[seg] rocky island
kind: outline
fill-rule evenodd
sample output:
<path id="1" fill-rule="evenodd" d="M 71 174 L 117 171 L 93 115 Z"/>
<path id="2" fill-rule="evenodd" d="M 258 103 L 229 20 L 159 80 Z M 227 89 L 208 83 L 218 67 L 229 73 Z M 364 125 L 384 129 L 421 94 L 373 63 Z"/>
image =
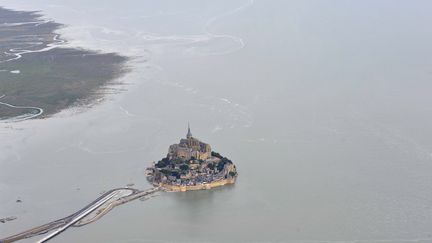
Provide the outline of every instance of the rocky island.
<path id="1" fill-rule="evenodd" d="M 211 146 L 193 137 L 189 125 L 186 139 L 181 139 L 179 144 L 174 144 L 169 147 L 167 156 L 159 161 L 153 163 L 151 167 L 147 168 L 146 172 L 147 178 L 154 186 L 161 187 L 168 191 L 183 191 L 209 189 L 216 187 L 235 183 L 237 175 L 236 168 L 232 161 L 216 152 L 212 151 Z"/>

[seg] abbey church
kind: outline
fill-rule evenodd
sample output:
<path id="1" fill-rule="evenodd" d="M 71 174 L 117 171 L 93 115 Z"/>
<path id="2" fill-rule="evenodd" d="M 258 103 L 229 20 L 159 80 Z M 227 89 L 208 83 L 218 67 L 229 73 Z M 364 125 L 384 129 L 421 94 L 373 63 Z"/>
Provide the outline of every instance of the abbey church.
<path id="1" fill-rule="evenodd" d="M 183 160 L 189 160 L 193 158 L 205 160 L 211 156 L 211 145 L 204 143 L 193 137 L 190 130 L 190 126 L 188 124 L 188 130 L 187 134 L 186 139 L 181 139 L 179 144 L 174 144 L 169 147 L 168 155 L 167 156 L 170 160 L 173 159 L 179 158 Z"/>

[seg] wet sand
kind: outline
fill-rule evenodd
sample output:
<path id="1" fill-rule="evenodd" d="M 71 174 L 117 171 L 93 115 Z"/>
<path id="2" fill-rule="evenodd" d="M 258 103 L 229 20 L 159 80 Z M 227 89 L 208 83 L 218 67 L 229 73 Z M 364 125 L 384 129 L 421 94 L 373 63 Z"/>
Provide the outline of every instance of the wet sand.
<path id="1" fill-rule="evenodd" d="M 112 53 L 103 53 L 82 49 L 61 47 L 66 42 L 56 32 L 62 25 L 43 18 L 39 13 L 27 11 L 16 11 L 0 8 L 0 31 L 2 35 L 0 39 L 0 73 L 2 81 L 0 85 L 0 96 L 3 96 L 0 105 L 0 120 L 12 122 L 36 118 L 44 118 L 70 107 L 80 105 L 89 105 L 101 98 L 108 92 L 117 92 L 115 86 L 115 80 L 126 72 L 125 64 L 128 58 Z"/>

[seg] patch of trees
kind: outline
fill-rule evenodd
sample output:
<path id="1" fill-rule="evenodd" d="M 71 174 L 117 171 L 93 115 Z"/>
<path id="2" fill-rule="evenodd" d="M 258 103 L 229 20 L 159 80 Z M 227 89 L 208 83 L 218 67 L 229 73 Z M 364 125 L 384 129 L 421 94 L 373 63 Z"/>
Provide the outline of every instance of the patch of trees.
<path id="1" fill-rule="evenodd" d="M 171 171 L 171 176 L 173 176 L 177 178 L 178 179 L 180 179 L 180 173 L 177 171 Z"/>
<path id="2" fill-rule="evenodd" d="M 171 174 L 171 170 L 165 169 L 161 169 L 160 172 L 165 175 L 170 175 Z"/>
<path id="3" fill-rule="evenodd" d="M 219 153 L 212 151 L 211 154 L 211 156 L 216 157 L 222 159 L 223 158 Z"/>
<path id="4" fill-rule="evenodd" d="M 158 168 L 162 168 L 166 167 L 167 164 L 163 161 L 161 161 L 163 160 L 159 161 L 154 165 Z"/>
<path id="5" fill-rule="evenodd" d="M 228 163 L 232 164 L 232 161 L 225 157 L 224 157 L 218 153 L 213 151 L 211 153 L 212 156 L 217 158 L 221 159 L 221 160 L 224 164 Z"/>
<path id="6" fill-rule="evenodd" d="M 230 170 L 229 174 L 232 178 L 233 177 L 237 175 L 237 172 L 231 171 Z"/>
<path id="7" fill-rule="evenodd" d="M 181 166 L 179 167 L 182 171 L 186 171 L 189 170 L 189 166 L 186 164 L 181 164 L 183 165 L 179 165 Z"/>
<path id="8" fill-rule="evenodd" d="M 166 157 L 156 163 L 155 166 L 158 168 L 163 168 L 169 165 L 170 163 L 169 158 Z"/>
<path id="9" fill-rule="evenodd" d="M 225 165 L 225 162 L 224 161 L 220 161 L 217 165 L 217 167 L 218 171 L 222 171 Z"/>
<path id="10" fill-rule="evenodd" d="M 226 164 L 232 164 L 232 161 L 224 157 L 223 157 L 219 163 L 218 162 L 217 167 L 218 171 L 222 171 L 224 168 Z"/>
<path id="11" fill-rule="evenodd" d="M 215 168 L 219 171 L 222 171 L 224 168 L 226 164 L 232 164 L 232 161 L 225 157 L 219 156 L 221 155 L 215 152 L 212 152 L 212 154 L 215 158 L 216 157 L 220 158 L 220 161 L 217 163 L 210 163 L 206 166 L 212 170 L 216 169 Z"/>
<path id="12" fill-rule="evenodd" d="M 228 164 L 232 164 L 233 162 L 227 158 L 225 157 L 224 157 L 221 159 L 223 163 Z"/>
<path id="13" fill-rule="evenodd" d="M 209 163 L 207 166 L 209 169 L 214 170 L 215 166 L 215 164 L 213 163 Z"/>
<path id="14" fill-rule="evenodd" d="M 175 165 L 178 164 L 183 164 L 185 161 L 180 158 L 176 158 L 171 160 L 167 157 L 164 158 L 156 163 L 155 166 L 158 168 L 164 168 L 170 166 L 171 168 L 175 168 Z"/>
<path id="15" fill-rule="evenodd" d="M 177 164 L 181 164 L 185 161 L 180 158 L 176 158 L 172 160 L 173 165 L 174 163 Z"/>
<path id="16" fill-rule="evenodd" d="M 171 176 L 169 175 L 176 177 L 178 180 L 180 177 L 180 172 L 176 170 L 165 169 L 161 169 L 160 172 L 166 176 Z"/>

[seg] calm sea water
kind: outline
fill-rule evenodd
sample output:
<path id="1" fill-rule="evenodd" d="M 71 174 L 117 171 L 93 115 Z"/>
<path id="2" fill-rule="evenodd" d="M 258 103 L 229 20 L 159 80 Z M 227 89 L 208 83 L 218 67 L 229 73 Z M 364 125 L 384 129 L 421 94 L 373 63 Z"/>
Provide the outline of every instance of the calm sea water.
<path id="1" fill-rule="evenodd" d="M 138 188 L 149 188 L 144 176 L 144 167 L 166 155 L 168 146 L 186 135 L 187 121 L 191 123 L 192 133 L 235 162 L 240 174 L 236 185 L 214 190 L 182 193 L 163 193 L 144 202 L 136 201 L 119 207 L 95 223 L 85 227 L 70 229 L 52 242 L 326 242 L 432 242 L 432 61 L 431 2 L 427 1 L 185 1 L 95 1 L 1 0 L 0 5 L 17 10 L 41 10 L 46 17 L 67 25 L 58 32 L 73 46 L 108 52 L 112 51 L 134 57 L 130 64 L 132 71 L 123 78 L 125 92 L 107 96 L 106 100 L 89 109 L 71 109 L 46 120 L 34 120 L 0 126 L 0 217 L 17 216 L 17 220 L 0 225 L 0 236 L 6 236 L 72 213 L 97 197 L 102 191 L 132 183 Z"/>

